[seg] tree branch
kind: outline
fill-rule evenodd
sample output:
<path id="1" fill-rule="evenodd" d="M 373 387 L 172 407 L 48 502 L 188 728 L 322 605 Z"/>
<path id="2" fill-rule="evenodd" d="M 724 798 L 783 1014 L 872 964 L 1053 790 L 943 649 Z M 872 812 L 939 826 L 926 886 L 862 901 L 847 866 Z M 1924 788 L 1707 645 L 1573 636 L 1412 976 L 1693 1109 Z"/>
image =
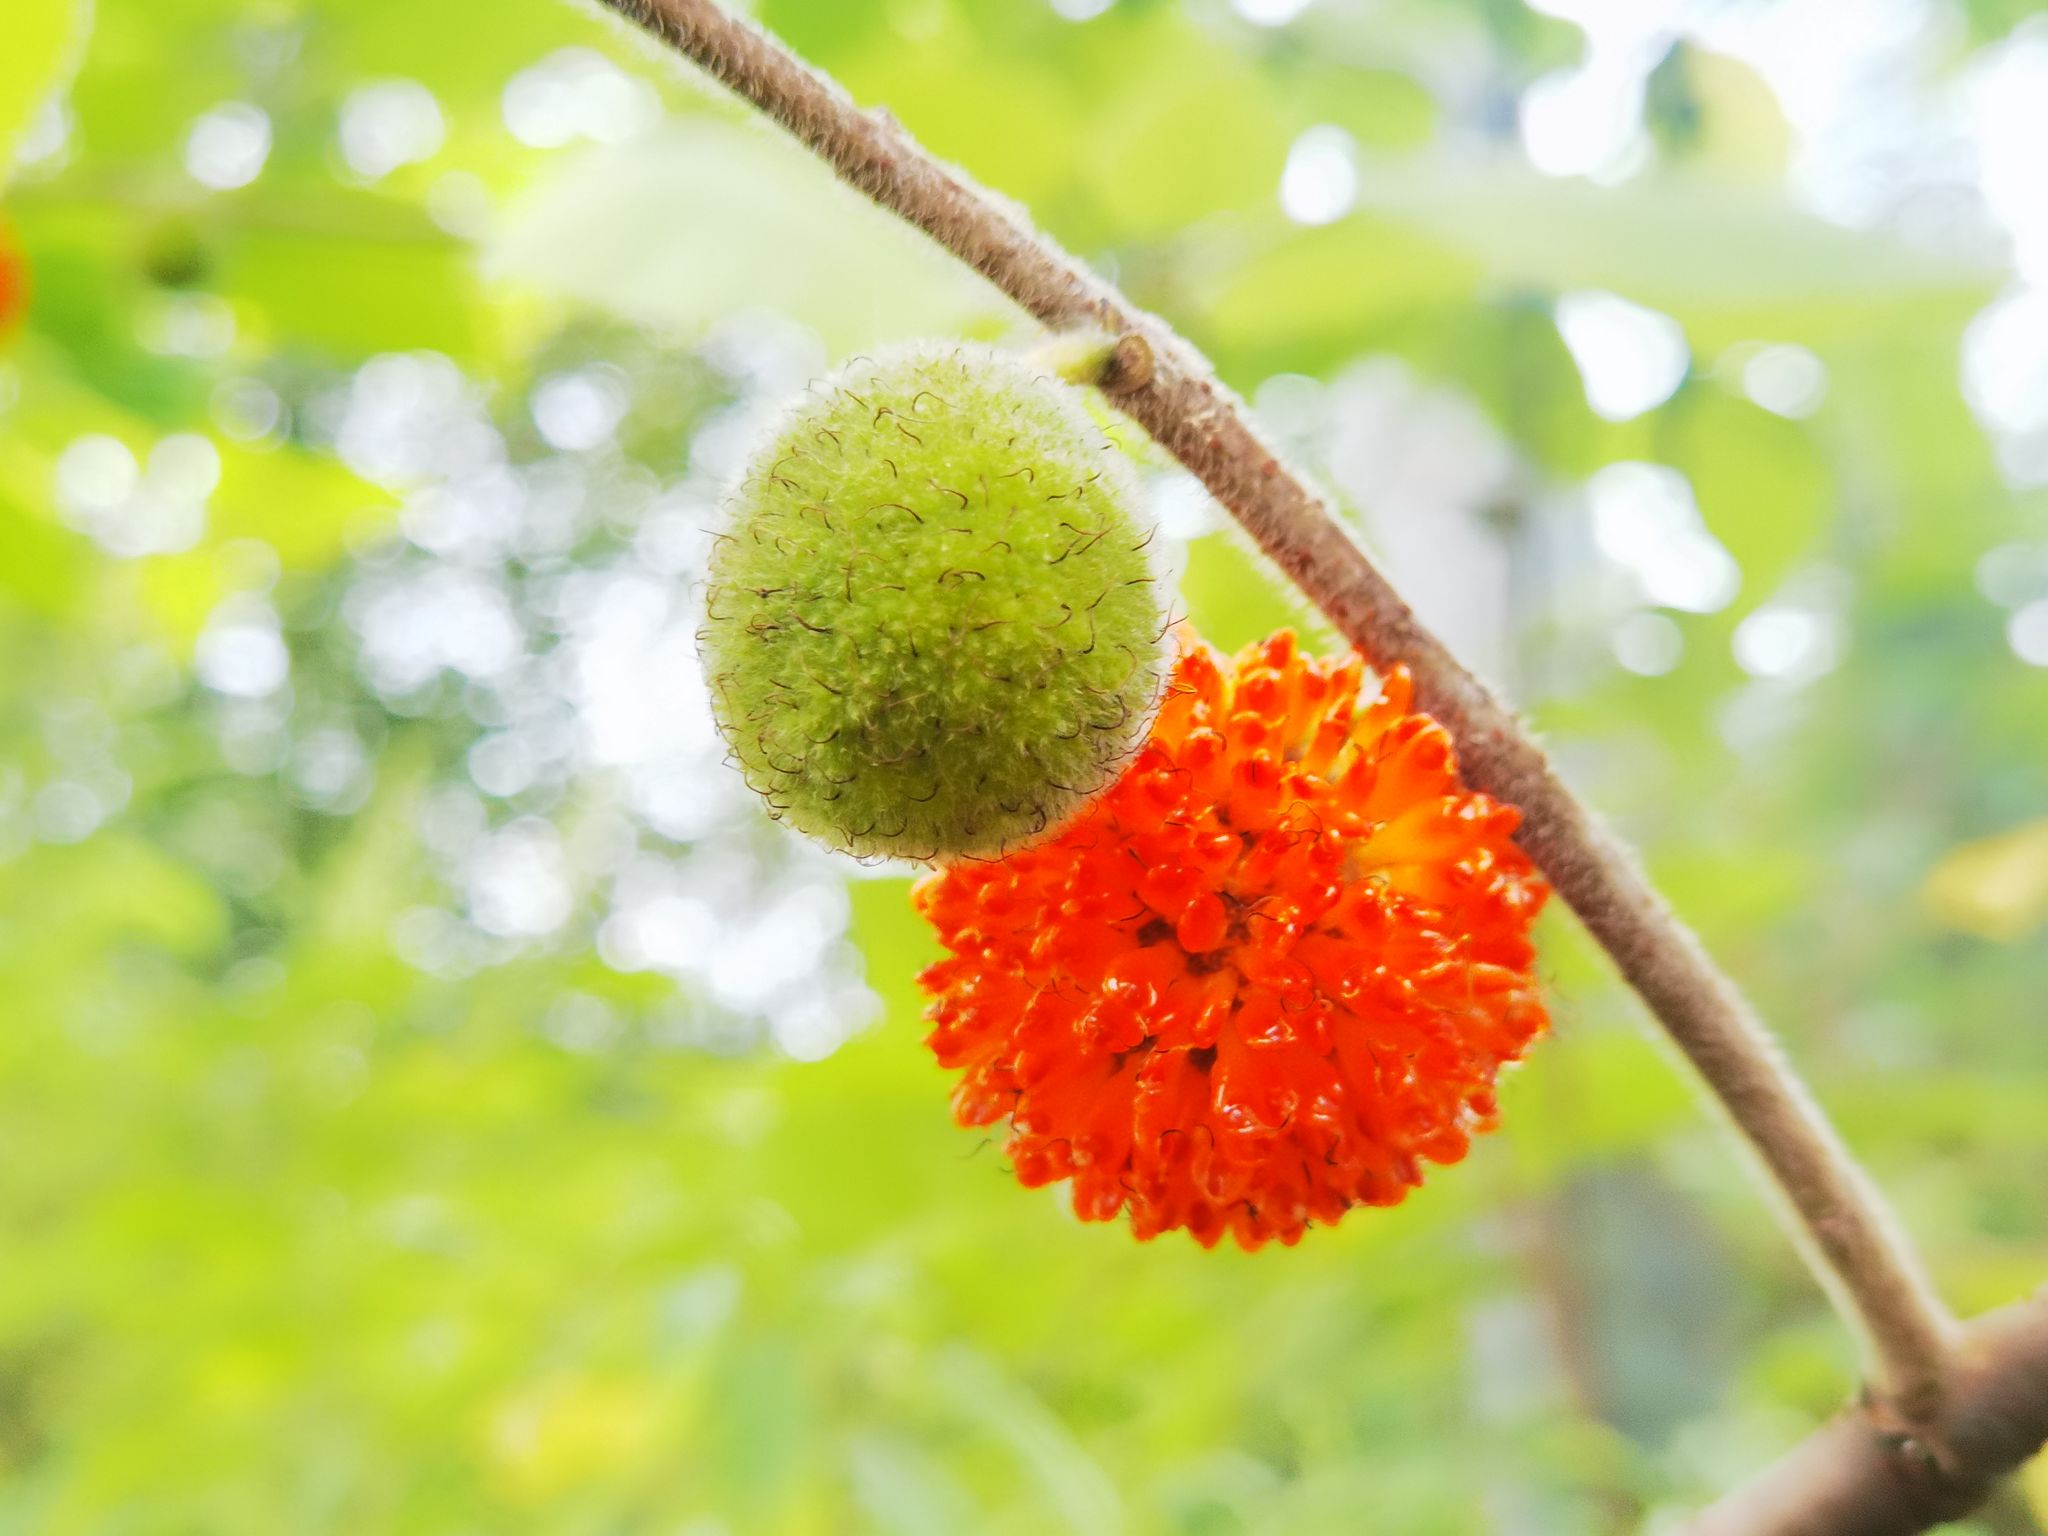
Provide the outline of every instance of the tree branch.
<path id="1" fill-rule="evenodd" d="M 1408 665 L 1421 703 L 1452 734 L 1467 781 L 1522 811 L 1521 842 L 1695 1067 L 1780 1190 L 1818 1275 L 1864 1338 L 1874 1392 L 1900 1423 L 1938 1426 L 1952 1325 L 1873 1188 L 1782 1058 L 1756 1014 L 1650 886 L 1633 858 L 1563 784 L 1521 722 L 1424 627 L 1349 535 L 1328 503 L 1274 452 L 1204 358 L 1160 319 L 1143 311 L 1032 227 L 1022 212 L 930 155 L 884 112 L 863 113 L 837 85 L 710 0 L 601 0 L 693 61 L 817 153 L 850 185 L 922 230 L 1052 329 L 1097 328 L 1124 339 L 1124 355 L 1150 364 L 1120 369 L 1104 383 L 1110 398 L 1194 474 L 1351 642 L 1377 663 Z"/>
<path id="2" fill-rule="evenodd" d="M 1922 1436 L 1881 1426 L 1866 1410 L 1847 1409 L 1769 1469 L 1711 1507 L 1686 1529 L 1686 1536 L 1910 1536 L 1968 1513 L 2048 1439 L 2048 1291 L 1972 1322 L 1959 1334 L 1943 1409 Z"/>

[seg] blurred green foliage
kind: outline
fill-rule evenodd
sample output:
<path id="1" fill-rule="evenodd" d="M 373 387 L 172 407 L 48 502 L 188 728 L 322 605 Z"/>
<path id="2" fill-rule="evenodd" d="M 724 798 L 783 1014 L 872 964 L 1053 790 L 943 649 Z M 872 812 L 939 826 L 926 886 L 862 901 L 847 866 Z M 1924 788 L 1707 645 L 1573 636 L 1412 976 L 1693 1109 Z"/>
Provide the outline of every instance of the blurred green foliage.
<path id="1" fill-rule="evenodd" d="M 588 735 L 578 575 L 617 572 L 627 598 L 687 581 L 670 491 L 702 498 L 747 411 L 774 404 L 781 352 L 820 363 L 902 335 L 1013 333 L 1008 305 L 618 31 L 550 1 L 16 0 L 0 55 L 0 148 L 27 146 L 0 222 L 30 264 L 34 303 L 0 363 L 0 1534 L 588 1533 L 1608 1532 L 1700 1500 L 1758 1464 L 1841 1398 L 1854 1359 L 1724 1140 L 1566 914 L 1546 926 L 1556 1032 L 1511 1083 L 1505 1131 L 1406 1205 L 1250 1258 L 1080 1226 L 947 1119 L 945 1082 L 920 1048 L 913 974 L 930 951 L 895 877 L 852 879 L 816 989 L 848 1040 L 819 1061 L 706 954 L 637 963 L 612 925 L 648 867 L 747 903 L 841 888 L 705 776 L 657 815 Z M 2000 282 L 1999 265 L 1794 211 L 1782 184 L 1788 131 L 1769 91 L 1737 61 L 1680 44 L 1649 83 L 1656 163 L 1614 186 L 1538 175 L 1514 149 L 1515 94 L 1578 55 L 1574 29 L 1504 0 L 1317 6 L 1270 30 L 1210 3 L 1125 0 L 1080 23 L 1035 0 L 762 0 L 762 19 L 1183 327 L 1347 496 L 1346 443 L 1290 406 L 1396 381 L 1412 429 L 1454 419 L 1512 463 L 1469 518 L 1506 580 L 1471 597 L 1504 674 L 1591 798 L 1644 845 L 1660 882 L 1775 1021 L 1964 1308 L 1998 1305 L 2048 1277 L 2048 1035 L 2041 1034 L 2048 671 L 2017 660 L 1972 577 L 1989 551 L 2048 541 L 2048 501 L 2009 489 L 1956 381 L 1959 338 Z M 1715 611 L 1651 613 L 1591 554 L 1581 482 L 1621 460 L 1681 471 L 1742 586 Z M 1551 306 L 1574 290 L 1608 290 L 1677 321 L 1692 362 L 1665 402 L 1619 422 L 1593 412 Z M 1226 534 L 1188 544 L 1182 600 L 1221 644 L 1308 618 Z M 1737 665 L 1737 627 L 1775 598 L 1821 592 L 1832 663 L 1789 684 Z M 1350 211 L 1313 227 L 1288 219 L 1274 194 L 1301 134 L 1331 124 L 1356 147 Z M 1794 342 L 1826 370 L 1819 409 L 1781 415 L 1744 392 L 1743 358 Z M 1430 507 L 1391 499 L 1364 530 L 1418 581 L 1457 554 L 1401 563 Z M 1983 3 L 1937 68 L 1958 75 L 2033 7 Z M 1651 677 L 1615 665 L 1615 628 L 1649 614 L 1660 657 Z M 508 775 L 499 748 L 533 714 L 561 761 Z M 465 847 L 541 861 L 509 898 L 463 861 Z M 627 712 L 681 716 L 651 650 Z M 499 502 L 442 470 L 469 433 Z M 862 1030 L 856 964 L 882 1006 Z"/>

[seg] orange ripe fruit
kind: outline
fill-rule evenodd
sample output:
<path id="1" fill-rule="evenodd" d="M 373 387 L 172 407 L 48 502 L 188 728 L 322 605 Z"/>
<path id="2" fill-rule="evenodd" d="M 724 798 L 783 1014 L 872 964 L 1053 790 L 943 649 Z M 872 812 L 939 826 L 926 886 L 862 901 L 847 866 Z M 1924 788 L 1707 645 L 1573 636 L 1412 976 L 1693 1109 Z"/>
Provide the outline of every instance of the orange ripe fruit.
<path id="1" fill-rule="evenodd" d="M 921 882 L 914 897 L 950 953 L 922 973 L 937 1060 L 959 1074 L 952 1107 L 964 1126 L 1008 1121 L 1007 1153 L 1025 1185 L 1071 1179 L 1075 1212 L 1092 1221 L 1127 1213 L 1140 1239 L 1180 1227 L 1208 1246 L 1228 1231 L 1243 1247 L 1292 1242 L 1358 1204 L 1395 1205 L 1421 1180 L 1425 1163 L 1452 1164 L 1496 1118 L 1495 1079 L 1546 1028 L 1529 931 L 1548 890 L 1512 837 L 1518 814 L 1461 784 L 1447 733 L 1412 707 L 1411 681 L 1398 667 L 1363 697 L 1361 659 L 1306 659 L 1285 631 L 1225 663 L 1199 644 L 1184 651 L 1146 747 L 1117 784 L 1056 837 L 992 862 L 954 864 Z"/>

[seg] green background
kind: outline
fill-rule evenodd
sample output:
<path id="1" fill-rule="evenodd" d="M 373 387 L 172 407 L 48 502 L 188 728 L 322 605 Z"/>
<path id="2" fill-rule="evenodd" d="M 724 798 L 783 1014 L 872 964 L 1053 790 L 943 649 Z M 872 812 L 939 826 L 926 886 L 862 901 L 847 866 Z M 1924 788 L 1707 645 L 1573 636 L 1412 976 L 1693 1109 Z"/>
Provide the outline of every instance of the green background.
<path id="1" fill-rule="evenodd" d="M 705 740 L 686 593 L 722 477 L 759 413 L 849 351 L 921 333 L 1030 339 L 1019 315 L 736 110 L 589 12 L 544 0 L 10 0 L 0 59 L 0 148 L 26 145 L 0 217 L 34 284 L 27 322 L 0 339 L 0 1534 L 150 1536 L 870 1533 L 1619 1532 L 1667 1521 L 1755 1468 L 1843 1400 L 1856 1359 L 1713 1117 L 1565 912 L 1545 918 L 1543 968 L 1556 1030 L 1509 1083 L 1502 1131 L 1408 1202 L 1255 1256 L 1080 1225 L 949 1119 L 912 979 L 930 952 L 898 872 L 824 863 L 757 816 Z M 1799 210 L 1807 148 L 1758 74 L 1688 35 L 1651 46 L 1636 166 L 1596 180 L 1540 174 L 1517 145 L 1517 97 L 1582 55 L 1579 29 L 1506 0 L 1322 0 L 1275 28 L 1201 0 L 1124 0 L 1079 21 L 1037 0 L 763 0 L 767 23 L 1184 329 L 1360 517 L 1363 536 L 1544 729 L 1569 777 L 1645 851 L 1657 880 L 1769 1015 L 1964 1311 L 2015 1300 L 2048 1277 L 2048 677 L 2007 634 L 2048 592 L 2048 495 L 2001 461 L 1959 382 L 1966 334 L 2015 277 L 1963 171 L 1948 202 L 1879 197 L 1856 229 Z M 1623 461 L 1676 469 L 1742 580 L 1714 612 L 1664 611 L 1603 543 L 1585 486 Z M 1676 321 L 1690 361 L 1661 402 L 1619 422 L 1593 411 L 1553 305 L 1586 290 L 1620 295 Z M 1163 463 L 1144 459 L 1183 545 L 1182 604 L 1223 645 L 1308 619 Z M 2008 54 L 2033 6 L 1940 4 L 1904 53 L 1931 100 Z M 1351 210 L 1305 226 L 1277 198 L 1291 146 L 1321 124 L 1350 136 Z M 1759 343 L 1800 346 L 1828 389 L 1785 415 L 1752 400 L 1743 367 Z M 1738 627 L 1773 603 L 1827 641 L 1789 670 L 1745 671 Z M 1844 118 L 1879 129 L 1908 108 L 1882 92 Z M 2030 1530 L 2018 1503 L 1978 1529 Z"/>

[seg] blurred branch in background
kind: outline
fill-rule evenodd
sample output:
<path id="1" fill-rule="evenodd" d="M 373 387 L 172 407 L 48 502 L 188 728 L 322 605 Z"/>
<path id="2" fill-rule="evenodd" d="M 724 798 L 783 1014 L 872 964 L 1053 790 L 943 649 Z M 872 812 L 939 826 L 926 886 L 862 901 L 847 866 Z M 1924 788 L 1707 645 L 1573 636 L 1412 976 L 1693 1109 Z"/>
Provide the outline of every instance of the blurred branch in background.
<path id="1" fill-rule="evenodd" d="M 1513 715 L 1422 626 L 1321 500 L 1268 446 L 1201 356 L 1162 321 L 1137 309 L 992 197 L 927 153 L 885 114 L 863 114 L 842 90 L 760 32 L 703 0 L 605 0 L 606 4 L 686 55 L 812 148 L 852 186 L 922 229 L 1053 329 L 1097 329 L 1142 342 L 1152 364 L 1147 376 L 1104 381 L 1113 400 L 1197 476 L 1346 636 L 1378 663 L 1408 665 L 1424 705 L 1452 731 L 1468 779 L 1523 811 L 1522 841 L 1695 1066 L 1777 1182 L 1818 1262 L 1817 1271 L 1870 1346 L 1873 1396 L 1708 1527 L 1719 1530 L 1907 1530 L 1923 1526 L 1863 1526 L 1837 1484 L 1870 1476 L 1863 1495 L 1889 1519 L 1977 1503 L 1988 1484 L 2048 1436 L 2048 1423 L 2005 1410 L 1987 1433 L 1985 1414 L 2031 1403 L 2037 1369 L 2025 1351 L 1970 1379 L 1978 1395 L 1944 1401 L 1952 1324 L 1874 1190 L 1776 1050 L 1759 1018 L 1647 883 L 1630 855 L 1567 790 Z M 1889 1478 L 1905 1472 L 1936 1492 L 1910 1501 L 1884 1495 Z M 1996 1328 L 1971 1335 L 1975 1349 L 2028 1340 L 2027 1332 Z M 1838 1524 L 1815 1524 L 1806 1498 L 1842 1505 Z"/>

